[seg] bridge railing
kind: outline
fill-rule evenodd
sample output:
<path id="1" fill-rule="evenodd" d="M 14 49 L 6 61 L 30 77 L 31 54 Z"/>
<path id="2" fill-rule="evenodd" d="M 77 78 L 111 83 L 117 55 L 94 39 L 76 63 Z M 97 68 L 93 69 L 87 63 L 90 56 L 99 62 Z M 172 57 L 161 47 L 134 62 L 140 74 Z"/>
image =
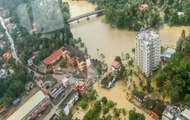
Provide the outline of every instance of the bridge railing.
<path id="1" fill-rule="evenodd" d="M 103 12 L 105 10 L 103 9 L 99 10 L 98 10 L 86 13 L 75 17 L 69 19 L 68 22 L 69 23 L 80 19 L 86 17 L 99 13 Z"/>

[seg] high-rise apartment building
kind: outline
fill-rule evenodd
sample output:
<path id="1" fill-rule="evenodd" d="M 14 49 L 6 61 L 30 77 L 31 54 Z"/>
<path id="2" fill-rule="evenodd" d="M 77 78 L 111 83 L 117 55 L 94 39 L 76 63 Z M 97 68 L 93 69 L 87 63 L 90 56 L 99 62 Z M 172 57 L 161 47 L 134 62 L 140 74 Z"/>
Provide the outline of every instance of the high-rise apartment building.
<path id="1" fill-rule="evenodd" d="M 161 48 L 161 42 L 160 37 L 156 32 L 154 29 L 150 28 L 148 29 L 144 29 L 137 33 L 136 41 L 135 56 L 135 63 L 146 76 L 148 76 L 152 75 L 153 72 L 159 65 L 161 53 L 160 54 Z"/>

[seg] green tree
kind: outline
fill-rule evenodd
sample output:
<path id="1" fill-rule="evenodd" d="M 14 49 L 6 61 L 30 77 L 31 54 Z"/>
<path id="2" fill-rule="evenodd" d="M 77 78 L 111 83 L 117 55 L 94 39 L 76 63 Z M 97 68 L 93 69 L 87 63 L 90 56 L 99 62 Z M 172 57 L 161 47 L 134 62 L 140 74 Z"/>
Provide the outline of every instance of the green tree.
<path id="1" fill-rule="evenodd" d="M 91 88 L 90 87 L 87 91 L 86 95 L 89 100 L 95 100 L 96 98 L 97 93 L 95 89 Z"/>
<path id="2" fill-rule="evenodd" d="M 115 61 L 119 62 L 120 64 L 121 62 L 121 58 L 118 56 L 116 56 L 115 59 Z"/>
<path id="3" fill-rule="evenodd" d="M 107 114 L 109 112 L 109 108 L 106 106 L 104 106 L 103 109 L 103 114 Z"/>
<path id="4" fill-rule="evenodd" d="M 144 114 L 136 113 L 136 111 L 134 110 L 130 110 L 129 113 L 129 120 L 145 120 L 145 118 Z"/>
<path id="5" fill-rule="evenodd" d="M 60 67 L 64 68 L 66 65 L 67 63 L 63 58 L 60 63 Z"/>
<path id="6" fill-rule="evenodd" d="M 108 101 L 106 97 L 103 97 L 101 100 L 104 105 L 106 105 Z"/>
<path id="7" fill-rule="evenodd" d="M 190 94 L 186 94 L 184 98 L 184 104 L 187 109 L 189 109 L 190 107 Z"/>
<path id="8" fill-rule="evenodd" d="M 80 104 L 81 108 L 86 109 L 88 106 L 88 101 L 86 99 L 82 99 L 80 102 Z"/>
<path id="9" fill-rule="evenodd" d="M 133 66 L 133 59 L 130 59 L 128 62 L 129 67 L 130 66 Z"/>
<path id="10" fill-rule="evenodd" d="M 64 111 L 63 113 L 62 111 L 56 119 L 57 120 L 73 120 L 72 117 L 71 111 L 69 115 L 65 115 Z"/>
<path id="11" fill-rule="evenodd" d="M 113 110 L 113 114 L 118 117 L 119 115 L 120 117 L 121 109 L 115 108 L 114 108 Z"/>

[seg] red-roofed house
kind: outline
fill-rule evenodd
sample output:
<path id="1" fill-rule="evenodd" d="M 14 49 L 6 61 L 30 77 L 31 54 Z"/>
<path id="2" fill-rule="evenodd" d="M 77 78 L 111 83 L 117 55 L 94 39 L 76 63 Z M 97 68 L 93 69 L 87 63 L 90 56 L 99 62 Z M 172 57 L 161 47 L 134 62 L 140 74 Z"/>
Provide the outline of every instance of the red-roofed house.
<path id="1" fill-rule="evenodd" d="M 9 52 L 5 52 L 3 55 L 4 60 L 5 59 L 8 59 L 12 57 L 12 54 Z"/>
<path id="2" fill-rule="evenodd" d="M 43 61 L 44 64 L 47 65 L 51 65 L 55 64 L 59 59 L 60 61 L 60 59 L 62 56 L 62 52 L 64 48 L 65 47 L 62 47 L 60 48 L 53 53 L 44 60 Z"/>
<path id="3" fill-rule="evenodd" d="M 3 107 L 1 110 L 0 108 L 0 114 L 4 113 L 6 111 Z"/>
<path id="4" fill-rule="evenodd" d="M 37 51 L 33 52 L 33 55 L 37 55 L 41 52 L 40 51 Z"/>
<path id="5" fill-rule="evenodd" d="M 145 3 L 145 4 L 140 5 L 138 8 L 138 10 L 142 11 L 143 10 L 149 7 L 148 4 Z"/>
<path id="6" fill-rule="evenodd" d="M 121 66 L 121 64 L 119 62 L 115 61 L 113 61 L 111 67 L 112 71 L 114 71 L 118 70 Z"/>
<path id="7" fill-rule="evenodd" d="M 62 57 L 62 52 L 64 51 L 64 47 L 61 47 L 53 53 L 45 59 L 43 61 L 41 65 L 41 66 L 37 69 L 43 73 L 46 73 L 47 72 L 49 67 L 50 67 L 50 68 L 58 62 Z"/>

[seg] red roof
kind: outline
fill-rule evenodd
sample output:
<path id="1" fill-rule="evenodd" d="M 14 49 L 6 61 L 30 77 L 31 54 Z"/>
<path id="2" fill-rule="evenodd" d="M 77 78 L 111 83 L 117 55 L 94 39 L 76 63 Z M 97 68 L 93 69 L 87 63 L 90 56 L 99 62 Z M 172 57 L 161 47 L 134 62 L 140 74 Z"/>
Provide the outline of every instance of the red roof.
<path id="1" fill-rule="evenodd" d="M 33 52 L 33 55 L 36 55 L 40 53 L 40 51 L 37 51 Z"/>
<path id="2" fill-rule="evenodd" d="M 51 62 L 56 58 L 61 55 L 62 49 L 65 47 L 62 47 L 60 48 L 54 52 L 54 53 L 49 56 L 44 60 L 43 59 L 43 63 L 47 65 Z"/>
<path id="3" fill-rule="evenodd" d="M 38 84 L 42 85 L 43 84 L 43 80 L 38 80 Z"/>
<path id="4" fill-rule="evenodd" d="M 147 8 L 148 8 L 148 4 L 143 4 L 139 6 L 138 9 L 142 11 L 143 10 Z"/>
<path id="5" fill-rule="evenodd" d="M 3 113 L 5 110 L 6 109 L 0 109 L 0 113 Z"/>
<path id="6" fill-rule="evenodd" d="M 9 52 L 5 52 L 3 55 L 4 60 L 5 59 L 8 59 L 12 57 L 12 54 Z"/>
<path id="7" fill-rule="evenodd" d="M 121 65 L 119 62 L 115 61 L 112 62 L 112 67 L 115 67 L 113 68 L 118 69 Z"/>

